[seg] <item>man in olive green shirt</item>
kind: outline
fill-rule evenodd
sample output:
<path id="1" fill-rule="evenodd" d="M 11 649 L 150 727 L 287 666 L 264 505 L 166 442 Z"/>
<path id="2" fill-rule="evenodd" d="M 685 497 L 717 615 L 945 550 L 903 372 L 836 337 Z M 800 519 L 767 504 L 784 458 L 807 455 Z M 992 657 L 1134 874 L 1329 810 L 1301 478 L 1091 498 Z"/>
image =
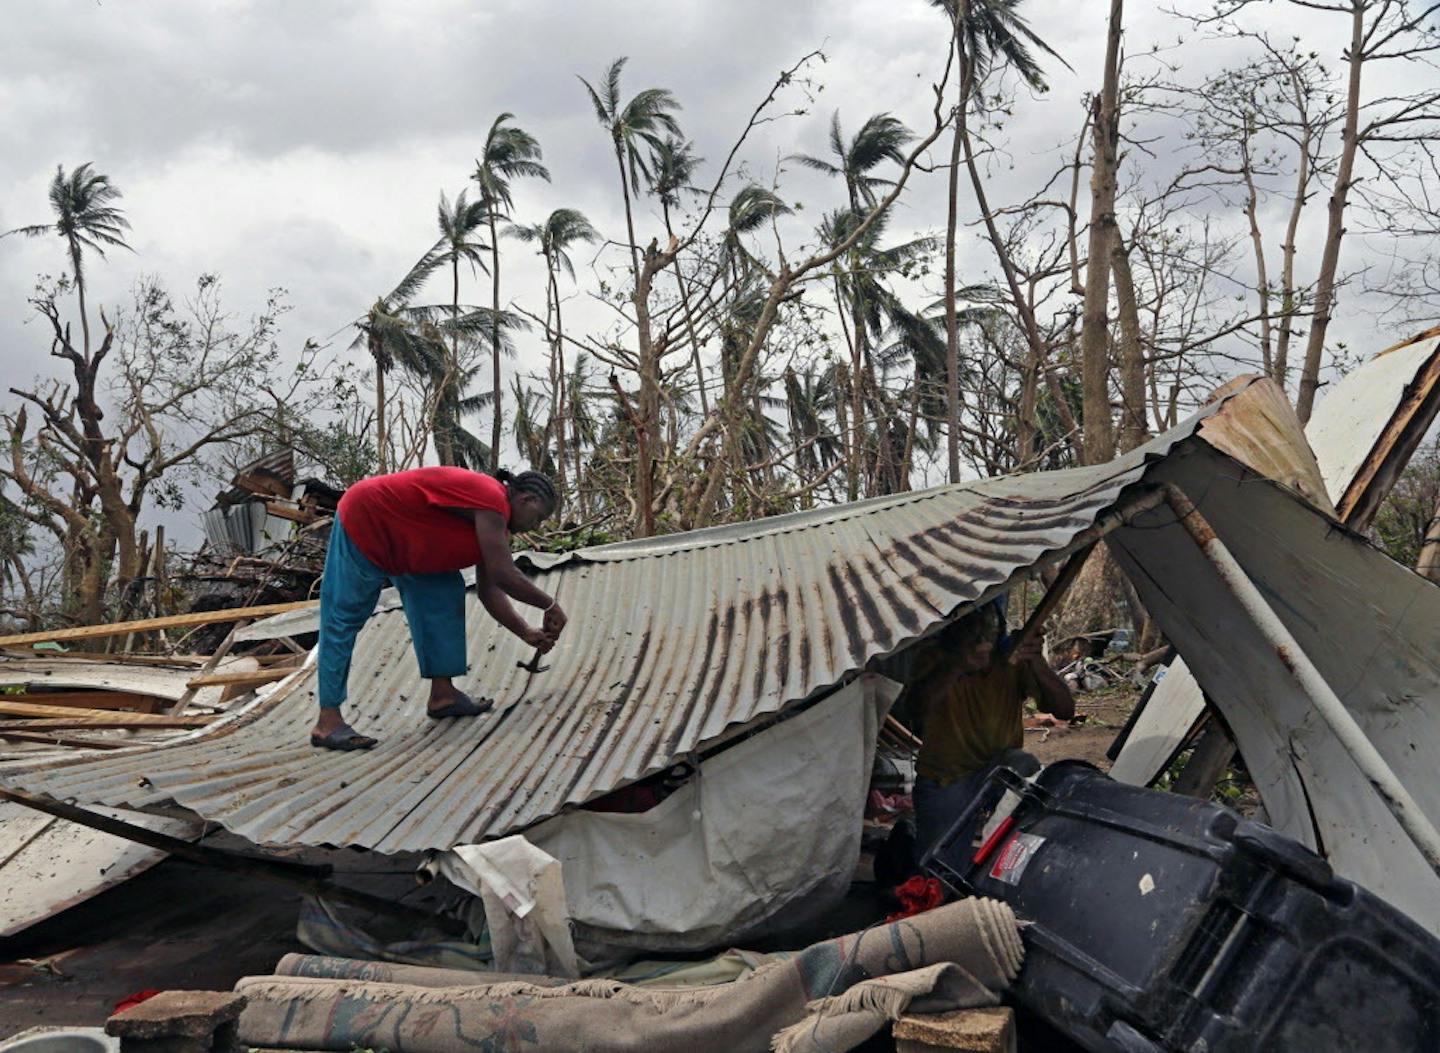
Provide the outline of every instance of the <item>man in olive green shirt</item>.
<path id="1" fill-rule="evenodd" d="M 1041 638 L 1034 637 L 1011 654 L 996 649 L 1002 630 L 1000 610 L 989 603 L 944 629 L 921 657 L 911 689 L 920 714 L 923 743 L 918 756 L 914 796 L 917 850 L 921 856 L 936 843 L 982 786 L 989 771 L 1006 751 L 1023 747 L 1023 702 L 1032 697 L 1041 710 L 1067 720 L 1074 716 L 1074 700 L 1067 686 L 1044 661 Z"/>

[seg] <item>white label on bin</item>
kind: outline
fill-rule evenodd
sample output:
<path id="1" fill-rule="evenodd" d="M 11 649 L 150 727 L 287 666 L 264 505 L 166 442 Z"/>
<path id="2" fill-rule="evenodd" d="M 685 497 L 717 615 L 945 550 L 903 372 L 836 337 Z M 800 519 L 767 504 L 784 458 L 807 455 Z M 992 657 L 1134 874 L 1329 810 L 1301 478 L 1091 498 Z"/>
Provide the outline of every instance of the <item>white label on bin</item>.
<path id="1" fill-rule="evenodd" d="M 1017 886 L 1030 861 L 1046 839 L 1040 836 L 1024 832 L 1018 832 L 999 851 L 989 873 L 989 877 Z"/>

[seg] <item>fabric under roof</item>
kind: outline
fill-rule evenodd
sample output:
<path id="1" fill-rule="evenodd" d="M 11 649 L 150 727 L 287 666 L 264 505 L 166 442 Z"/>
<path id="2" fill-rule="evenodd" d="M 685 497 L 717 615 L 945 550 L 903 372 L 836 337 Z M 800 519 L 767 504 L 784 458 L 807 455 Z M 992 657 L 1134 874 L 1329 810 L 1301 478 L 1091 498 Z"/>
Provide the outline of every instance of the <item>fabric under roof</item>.
<path id="1" fill-rule="evenodd" d="M 894 652 L 1037 564 L 1061 558 L 1090 539 L 1083 534 L 1177 444 L 1196 443 L 1195 429 L 1220 403 L 1130 454 L 1102 466 L 977 481 L 739 525 L 528 560 L 541 587 L 559 597 L 572 621 L 539 676 L 517 669 L 531 654 L 467 600 L 471 673 L 461 684 L 497 699 L 495 712 L 477 720 L 435 722 L 424 717 L 424 695 L 402 611 L 379 609 L 361 634 L 354 658 L 347 718 L 382 743 L 362 753 L 317 752 L 306 741 L 314 716 L 314 671 L 300 672 L 246 711 L 167 746 L 0 767 L 0 783 L 84 803 L 153 808 L 174 802 L 259 844 L 352 845 L 388 852 L 444 848 L 504 835 L 650 774 L 722 740 L 726 734 L 828 690 L 877 658 Z"/>

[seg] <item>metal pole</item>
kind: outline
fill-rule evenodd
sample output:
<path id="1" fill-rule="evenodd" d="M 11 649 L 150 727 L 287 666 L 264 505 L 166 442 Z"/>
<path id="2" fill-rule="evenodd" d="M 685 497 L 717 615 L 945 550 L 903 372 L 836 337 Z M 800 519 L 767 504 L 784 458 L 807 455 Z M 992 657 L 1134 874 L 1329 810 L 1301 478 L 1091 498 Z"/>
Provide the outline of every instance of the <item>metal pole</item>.
<path id="1" fill-rule="evenodd" d="M 1216 571 L 1221 581 L 1237 600 L 1321 716 L 1434 871 L 1440 874 L 1440 834 L 1386 761 L 1284 625 L 1251 580 L 1189 498 L 1174 483 L 1164 484 L 1165 498 L 1179 520 Z"/>

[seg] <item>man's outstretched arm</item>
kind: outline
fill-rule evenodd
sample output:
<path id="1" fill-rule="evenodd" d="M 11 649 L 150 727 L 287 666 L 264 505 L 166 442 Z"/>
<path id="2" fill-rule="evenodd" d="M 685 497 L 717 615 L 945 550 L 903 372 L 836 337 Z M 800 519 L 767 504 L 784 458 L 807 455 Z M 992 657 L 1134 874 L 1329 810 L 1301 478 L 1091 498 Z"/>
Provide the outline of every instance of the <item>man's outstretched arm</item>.
<path id="1" fill-rule="evenodd" d="M 476 592 L 483 606 L 502 626 L 533 645 L 548 650 L 564 625 L 564 615 L 550 596 L 533 584 L 515 565 L 509 549 L 506 526 L 499 514 L 487 509 L 474 512 L 475 527 L 482 560 L 476 567 Z M 545 629 L 534 629 L 514 608 L 511 598 L 546 611 Z M 559 628 L 550 628 L 558 620 Z"/>
<path id="2" fill-rule="evenodd" d="M 1039 710 L 1068 721 L 1075 717 L 1075 701 L 1069 686 L 1050 666 L 1043 656 L 1043 637 L 1035 636 L 1023 643 L 1016 651 L 1014 660 L 1026 672 L 1032 694 Z"/>

